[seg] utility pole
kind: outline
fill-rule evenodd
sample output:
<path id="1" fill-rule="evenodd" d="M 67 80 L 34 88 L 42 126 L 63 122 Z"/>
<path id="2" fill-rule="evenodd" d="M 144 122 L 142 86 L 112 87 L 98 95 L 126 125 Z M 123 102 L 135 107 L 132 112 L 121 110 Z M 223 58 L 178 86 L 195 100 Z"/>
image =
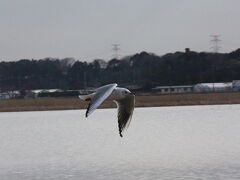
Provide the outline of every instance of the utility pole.
<path id="1" fill-rule="evenodd" d="M 218 57 L 217 53 L 218 53 L 221 47 L 219 46 L 219 42 L 221 42 L 220 37 L 220 35 L 211 35 L 212 38 L 210 42 L 212 43 L 212 45 L 211 49 L 213 49 L 213 52 L 216 53 L 217 58 Z M 213 84 L 212 82 L 213 88 L 213 92 L 215 92 L 215 83 L 214 85 L 215 81 L 215 73 L 216 69 L 213 63 L 212 65 L 212 78 Z"/>
<path id="2" fill-rule="evenodd" d="M 219 42 L 221 42 L 220 37 L 220 35 L 212 35 L 209 37 L 213 37 L 212 38 L 210 42 L 212 43 L 212 45 L 211 50 L 212 48 L 214 53 L 218 53 L 221 48 L 219 45 Z"/>
<path id="3" fill-rule="evenodd" d="M 119 58 L 119 53 L 118 53 L 120 49 L 120 46 L 119 48 L 120 44 L 113 44 L 112 47 L 113 45 L 112 49 L 114 53 L 114 58 L 117 59 Z"/>

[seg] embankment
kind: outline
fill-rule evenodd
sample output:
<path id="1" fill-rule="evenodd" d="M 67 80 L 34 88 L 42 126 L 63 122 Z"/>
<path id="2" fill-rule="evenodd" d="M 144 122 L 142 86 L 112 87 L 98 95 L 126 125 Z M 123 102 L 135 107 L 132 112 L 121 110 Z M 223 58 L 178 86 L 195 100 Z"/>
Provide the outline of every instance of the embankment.
<path id="1" fill-rule="evenodd" d="M 168 106 L 191 105 L 201 105 L 224 104 L 240 104 L 240 92 L 232 92 L 230 93 L 217 93 L 195 94 L 183 94 L 161 95 L 137 96 L 136 97 L 136 107 L 149 107 Z M 31 111 L 52 110 L 59 110 L 80 109 L 84 109 L 87 107 L 87 103 L 80 100 L 80 99 L 76 97 L 74 98 L 47 98 L 25 99 L 20 99 L 0 100 L 0 112 L 23 111 Z M 116 107 L 115 103 L 110 101 L 106 101 L 100 106 L 103 108 L 109 108 Z"/>

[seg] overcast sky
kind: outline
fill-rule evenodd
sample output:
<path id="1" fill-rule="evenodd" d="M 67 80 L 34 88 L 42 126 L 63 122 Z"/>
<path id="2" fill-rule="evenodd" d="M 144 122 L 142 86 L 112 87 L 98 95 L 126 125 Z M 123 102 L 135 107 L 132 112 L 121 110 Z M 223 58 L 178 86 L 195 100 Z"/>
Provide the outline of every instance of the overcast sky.
<path id="1" fill-rule="evenodd" d="M 22 58 L 33 58 L 56 57 L 60 58 L 69 57 L 73 57 L 80 60 L 91 61 L 96 58 L 102 58 L 109 60 L 113 54 L 111 50 L 113 44 L 120 44 L 120 55 L 123 56 L 137 53 L 143 51 L 151 52 L 162 55 L 168 52 L 182 51 L 187 47 L 196 51 L 211 51 L 210 35 L 215 34 L 221 34 L 221 52 L 229 52 L 240 47 L 240 0 L 0 0 L 0 60 L 18 60 Z"/>

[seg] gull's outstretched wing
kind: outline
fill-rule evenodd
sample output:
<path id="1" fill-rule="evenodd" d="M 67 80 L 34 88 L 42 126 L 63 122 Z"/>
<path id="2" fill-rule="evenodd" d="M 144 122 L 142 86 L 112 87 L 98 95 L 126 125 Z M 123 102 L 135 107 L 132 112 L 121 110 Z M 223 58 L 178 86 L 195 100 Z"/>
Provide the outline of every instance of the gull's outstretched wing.
<path id="1" fill-rule="evenodd" d="M 132 94 L 131 94 L 126 97 L 126 98 L 116 101 L 118 108 L 118 121 L 119 133 L 122 138 L 122 131 L 129 126 L 132 116 L 135 104 L 135 96 Z"/>
<path id="2" fill-rule="evenodd" d="M 106 85 L 101 87 L 97 89 L 95 94 L 88 106 L 86 114 L 86 118 L 87 117 L 96 109 L 101 105 L 103 101 L 109 97 L 114 89 L 116 88 L 117 84 L 108 84 L 110 85 Z"/>

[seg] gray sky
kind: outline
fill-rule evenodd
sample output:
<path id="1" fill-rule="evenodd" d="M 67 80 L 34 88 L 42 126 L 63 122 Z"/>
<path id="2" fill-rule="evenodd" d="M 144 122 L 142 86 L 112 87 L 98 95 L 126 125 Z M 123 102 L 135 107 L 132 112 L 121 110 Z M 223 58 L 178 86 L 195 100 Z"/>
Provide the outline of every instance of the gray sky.
<path id="1" fill-rule="evenodd" d="M 157 54 L 162 55 L 168 52 L 181 51 L 186 47 L 196 51 L 210 51 L 211 44 L 210 39 L 211 34 L 221 34 L 221 52 L 229 52 L 240 47 L 240 0 L 0 0 L 0 60 L 18 60 L 22 58 L 33 58 L 56 57 L 60 58 L 69 57 L 73 57 L 81 60 L 90 61 L 96 58 L 103 58 L 107 60 L 112 58 L 113 52 L 111 51 L 112 45 L 118 43 L 121 49 L 120 54 L 123 56 L 144 51 L 152 52 Z"/>

